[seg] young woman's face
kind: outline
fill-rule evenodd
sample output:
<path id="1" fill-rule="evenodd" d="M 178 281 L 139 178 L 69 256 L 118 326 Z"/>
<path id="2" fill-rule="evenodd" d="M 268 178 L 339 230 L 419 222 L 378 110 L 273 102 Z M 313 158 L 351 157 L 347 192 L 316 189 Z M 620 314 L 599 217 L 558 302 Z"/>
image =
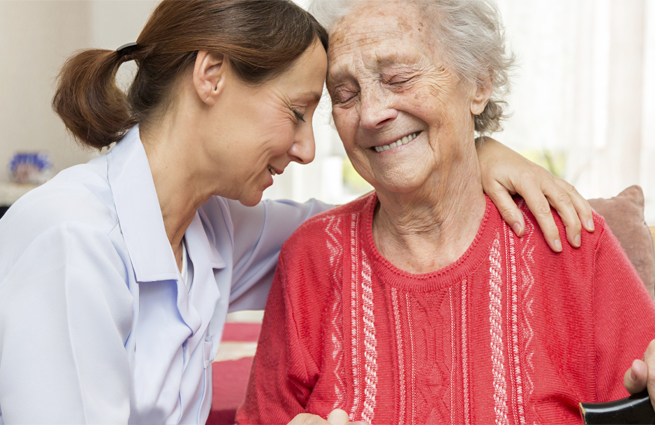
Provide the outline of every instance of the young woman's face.
<path id="1" fill-rule="evenodd" d="M 313 160 L 315 150 L 312 123 L 312 118 L 322 93 L 327 66 L 326 52 L 319 42 L 315 42 L 289 69 L 277 77 L 259 86 L 253 86 L 234 79 L 225 88 L 222 101 L 227 107 L 222 109 L 217 137 L 222 145 L 212 152 L 217 156 L 215 164 L 220 164 L 224 169 L 218 171 L 229 183 L 221 195 L 236 200 L 247 206 L 256 205 L 261 199 L 264 190 L 273 184 L 273 176 L 282 173 L 291 161 L 306 164 Z"/>

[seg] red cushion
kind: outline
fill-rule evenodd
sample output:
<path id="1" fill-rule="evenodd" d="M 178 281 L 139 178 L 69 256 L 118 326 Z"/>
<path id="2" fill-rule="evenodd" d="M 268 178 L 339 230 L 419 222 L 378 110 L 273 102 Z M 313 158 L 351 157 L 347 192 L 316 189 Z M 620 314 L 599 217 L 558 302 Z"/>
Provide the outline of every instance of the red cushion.
<path id="1" fill-rule="evenodd" d="M 226 323 L 223 332 L 222 341 L 241 342 L 257 342 L 261 327 L 261 323 L 236 323 Z"/>
<path id="2" fill-rule="evenodd" d="M 253 359 L 252 357 L 229 361 L 215 362 L 212 364 L 213 384 L 213 399 L 211 411 L 206 424 L 211 425 L 219 425 L 234 424 L 236 412 L 236 410 L 244 399 L 249 375 Z"/>
<path id="3" fill-rule="evenodd" d="M 237 409 L 244 399 L 253 358 L 249 357 L 236 360 L 221 361 L 212 363 L 213 395 L 211 410 L 206 425 L 221 425 L 234 424 Z M 256 342 L 261 328 L 261 323 L 226 323 L 223 333 L 222 342 Z"/>

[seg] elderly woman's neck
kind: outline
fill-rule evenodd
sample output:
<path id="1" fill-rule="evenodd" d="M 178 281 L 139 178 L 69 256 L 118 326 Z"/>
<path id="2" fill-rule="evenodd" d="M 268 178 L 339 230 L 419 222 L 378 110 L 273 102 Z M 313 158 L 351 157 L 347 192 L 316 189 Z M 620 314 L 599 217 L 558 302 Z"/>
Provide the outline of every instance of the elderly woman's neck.
<path id="1" fill-rule="evenodd" d="M 386 194 L 378 191 L 379 204 L 375 214 L 373 225 L 373 234 L 376 245 L 381 254 L 396 266 L 403 270 L 414 273 L 426 273 L 446 267 L 459 259 L 473 242 L 485 213 L 486 203 L 480 179 L 469 179 L 459 178 L 454 181 L 448 182 L 410 194 Z"/>

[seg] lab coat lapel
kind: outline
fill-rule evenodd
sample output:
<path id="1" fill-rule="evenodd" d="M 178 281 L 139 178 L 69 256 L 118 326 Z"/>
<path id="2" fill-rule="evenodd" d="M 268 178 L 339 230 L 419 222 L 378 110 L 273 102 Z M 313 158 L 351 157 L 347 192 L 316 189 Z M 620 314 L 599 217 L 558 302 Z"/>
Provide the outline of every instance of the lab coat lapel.
<path id="1" fill-rule="evenodd" d="M 139 127 L 135 126 L 126 136 L 108 155 L 108 177 L 112 190 L 121 229 L 138 282 L 148 282 L 177 279 L 179 274 L 174 256 L 167 237 L 159 203 L 147 157 L 139 136 Z"/>
<path id="2" fill-rule="evenodd" d="M 198 315 L 201 322 L 199 327 L 187 343 L 191 354 L 199 344 L 212 317 L 218 301 L 221 295 L 217 287 L 214 270 L 225 268 L 225 263 L 216 248 L 208 239 L 206 230 L 197 211 L 195 216 L 185 234 L 185 238 L 190 259 L 193 265 L 193 283 L 189 294 L 191 307 Z"/>
<path id="3" fill-rule="evenodd" d="M 186 287 L 181 278 L 173 252 L 166 234 L 162 215 L 148 160 L 139 135 L 139 127 L 135 126 L 126 136 L 108 155 L 108 178 L 111 185 L 120 226 L 132 263 L 137 282 L 154 282 L 175 281 L 177 286 L 177 306 L 180 315 L 192 332 L 200 326 L 201 318 L 190 306 Z"/>

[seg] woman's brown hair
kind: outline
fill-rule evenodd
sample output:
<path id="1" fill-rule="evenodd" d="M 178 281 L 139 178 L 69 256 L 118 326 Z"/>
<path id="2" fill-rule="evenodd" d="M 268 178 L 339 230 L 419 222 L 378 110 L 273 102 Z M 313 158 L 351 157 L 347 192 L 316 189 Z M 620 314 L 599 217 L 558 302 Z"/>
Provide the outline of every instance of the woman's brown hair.
<path id="1" fill-rule="evenodd" d="M 155 10 L 140 35 L 135 46 L 128 52 L 91 49 L 83 51 L 68 59 L 60 72 L 57 90 L 53 100 L 53 107 L 71 133 L 83 144 L 100 149 L 120 140 L 134 124 L 147 122 L 158 109 L 167 105 L 167 97 L 182 72 L 193 66 L 198 51 L 203 50 L 224 54 L 241 79 L 249 83 L 260 84 L 282 73 L 318 39 L 327 51 L 328 35 L 324 28 L 307 12 L 289 0 L 164 0 Z M 119 65 L 132 58 L 137 62 L 138 70 L 127 95 L 116 86 L 115 78 Z"/>

